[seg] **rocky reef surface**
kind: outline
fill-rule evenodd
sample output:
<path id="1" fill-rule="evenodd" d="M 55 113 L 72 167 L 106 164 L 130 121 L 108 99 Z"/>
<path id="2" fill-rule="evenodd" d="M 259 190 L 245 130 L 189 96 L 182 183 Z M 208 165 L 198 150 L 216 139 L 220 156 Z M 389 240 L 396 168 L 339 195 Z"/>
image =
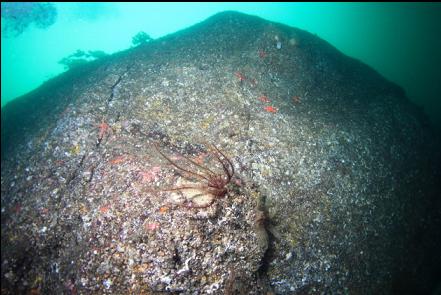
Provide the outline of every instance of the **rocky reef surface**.
<path id="1" fill-rule="evenodd" d="M 182 31 L 73 69 L 49 81 L 40 88 L 2 107 L 1 212 L 1 270 L 2 294 L 154 294 L 162 292 L 197 294 L 389 294 L 412 290 L 428 292 L 434 287 L 439 256 L 434 255 L 440 240 L 439 225 L 440 191 L 436 184 L 440 174 L 440 141 L 419 109 L 407 100 L 401 88 L 386 80 L 368 66 L 341 53 L 325 41 L 307 32 L 236 12 L 223 12 Z"/>

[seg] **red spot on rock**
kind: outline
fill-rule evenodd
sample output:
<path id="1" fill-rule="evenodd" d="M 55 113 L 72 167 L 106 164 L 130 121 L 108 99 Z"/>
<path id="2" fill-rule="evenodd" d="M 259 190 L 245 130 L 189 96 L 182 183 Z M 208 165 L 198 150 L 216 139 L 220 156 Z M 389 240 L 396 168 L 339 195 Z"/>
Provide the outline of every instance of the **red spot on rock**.
<path id="1" fill-rule="evenodd" d="M 110 162 L 112 165 L 119 164 L 123 162 L 125 162 L 126 158 L 126 156 L 122 155 L 120 156 L 114 157 L 114 158 L 110 160 Z"/>
<path id="2" fill-rule="evenodd" d="M 264 107 L 264 110 L 271 113 L 275 113 L 279 110 L 278 109 L 271 106 L 268 106 Z"/>
<path id="3" fill-rule="evenodd" d="M 270 102 L 270 101 L 267 96 L 262 96 L 258 98 L 260 99 L 259 100 L 266 103 Z"/>
<path id="4" fill-rule="evenodd" d="M 158 229 L 159 229 L 160 226 L 159 223 L 154 222 L 152 223 L 147 223 L 146 225 L 146 229 L 150 231 L 154 231 Z"/>
<path id="5" fill-rule="evenodd" d="M 259 50 L 259 56 L 262 60 L 263 59 L 267 56 L 267 53 L 263 50 Z"/>
<path id="6" fill-rule="evenodd" d="M 196 157 L 195 156 L 194 160 L 196 163 L 201 165 L 204 164 L 205 160 L 208 156 L 208 153 L 201 153 Z"/>
<path id="7" fill-rule="evenodd" d="M 158 176 L 159 172 L 161 171 L 161 167 L 159 166 L 153 166 L 153 167 L 146 171 L 139 171 L 138 174 L 141 181 L 143 183 L 155 181 Z"/>
<path id="8" fill-rule="evenodd" d="M 238 79 L 242 82 L 242 81 L 246 80 L 246 78 L 242 73 L 238 72 L 235 73 L 235 74 Z"/>
<path id="9" fill-rule="evenodd" d="M 169 208 L 170 207 L 164 206 L 160 208 L 159 211 L 162 215 L 163 214 L 167 212 L 168 212 Z"/>
<path id="10" fill-rule="evenodd" d="M 109 134 L 113 131 L 112 130 L 108 124 L 104 121 L 102 121 L 98 126 L 99 131 L 98 138 L 100 140 L 101 140 L 105 137 L 104 136 Z"/>
<path id="11" fill-rule="evenodd" d="M 108 212 L 110 208 L 110 205 L 106 205 L 101 207 L 100 207 L 99 211 L 104 214 Z"/>
<path id="12" fill-rule="evenodd" d="M 242 181 L 239 179 L 235 179 L 233 180 L 236 185 L 242 187 L 243 185 Z"/>

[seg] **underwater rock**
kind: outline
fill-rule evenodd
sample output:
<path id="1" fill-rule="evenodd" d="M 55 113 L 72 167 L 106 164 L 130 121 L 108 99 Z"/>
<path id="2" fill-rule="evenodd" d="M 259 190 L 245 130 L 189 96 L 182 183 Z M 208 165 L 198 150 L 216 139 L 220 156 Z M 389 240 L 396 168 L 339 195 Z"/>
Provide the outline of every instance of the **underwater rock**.
<path id="1" fill-rule="evenodd" d="M 2 224 L 2 294 L 32 293 L 51 294 L 71 294 L 180 292 L 186 294 L 265 294 L 354 293 L 358 294 L 397 293 L 412 290 L 429 293 L 434 283 L 439 237 L 437 213 L 440 191 L 436 185 L 440 164 L 440 141 L 419 109 L 408 100 L 400 87 L 386 80 L 366 65 L 342 54 L 326 42 L 307 32 L 236 12 L 223 12 L 194 26 L 134 48 L 74 68 L 2 108 L 1 192 Z M 234 174 L 226 183 L 227 196 L 210 196 L 215 202 L 204 208 L 188 208 L 190 190 L 181 187 L 186 185 L 203 194 L 211 194 L 206 183 Z M 171 161 L 164 159 L 153 145 L 158 144 Z M 219 158 L 231 160 L 234 169 L 224 166 Z M 207 142 L 218 148 L 224 156 L 212 149 Z"/>

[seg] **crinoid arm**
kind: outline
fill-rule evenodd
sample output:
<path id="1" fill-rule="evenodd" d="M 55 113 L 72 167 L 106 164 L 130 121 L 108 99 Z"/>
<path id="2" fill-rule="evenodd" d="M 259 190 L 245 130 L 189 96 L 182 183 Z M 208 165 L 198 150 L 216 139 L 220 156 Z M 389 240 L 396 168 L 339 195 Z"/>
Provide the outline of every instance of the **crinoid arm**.
<path id="1" fill-rule="evenodd" d="M 191 171 L 180 166 L 174 161 L 169 158 L 159 147 L 156 142 L 154 145 L 155 148 L 162 157 L 164 158 L 171 164 L 176 168 L 189 174 L 197 177 L 200 178 L 204 179 L 208 181 L 209 179 L 208 177 L 199 173 L 192 171 Z M 189 159 L 188 158 L 182 155 L 185 159 Z"/>
<path id="2" fill-rule="evenodd" d="M 179 192 L 186 197 L 185 206 L 189 208 L 206 208 L 211 206 L 216 199 L 224 197 L 228 194 L 228 187 L 227 187 L 234 175 L 234 167 L 230 159 L 218 148 L 212 144 L 204 144 L 208 149 L 211 156 L 209 161 L 214 165 L 209 168 L 204 165 L 198 163 L 190 158 L 178 153 L 183 159 L 179 162 L 171 159 L 166 153 L 162 151 L 158 144 L 154 143 L 155 148 L 159 154 L 177 170 L 177 172 L 182 172 L 182 178 L 188 178 L 192 176 L 197 179 L 187 183 L 175 183 L 179 186 L 160 189 L 157 191 L 168 192 Z M 196 191 L 194 196 L 191 190 Z M 208 199 L 202 198 L 206 195 Z M 206 200 L 203 202 L 200 200 Z"/>
<path id="3" fill-rule="evenodd" d="M 204 190 L 208 187 L 204 186 L 179 186 L 181 187 L 177 187 L 161 189 L 158 191 L 177 191 L 190 189 L 197 190 Z"/>
<path id="4" fill-rule="evenodd" d="M 197 163 L 191 159 L 186 156 L 181 154 L 181 156 L 185 158 L 188 161 L 197 167 L 201 168 L 203 170 L 209 174 L 211 176 L 216 174 L 216 173 L 212 171 L 212 170 L 207 167 L 202 166 L 202 165 Z"/>
<path id="5" fill-rule="evenodd" d="M 214 154 L 219 162 L 220 162 L 227 177 L 227 182 L 229 182 L 233 176 L 234 174 L 234 167 L 232 163 L 226 155 L 219 149 L 213 144 L 212 143 L 212 148 L 214 148 L 215 152 Z M 221 156 L 218 155 L 220 154 Z"/>

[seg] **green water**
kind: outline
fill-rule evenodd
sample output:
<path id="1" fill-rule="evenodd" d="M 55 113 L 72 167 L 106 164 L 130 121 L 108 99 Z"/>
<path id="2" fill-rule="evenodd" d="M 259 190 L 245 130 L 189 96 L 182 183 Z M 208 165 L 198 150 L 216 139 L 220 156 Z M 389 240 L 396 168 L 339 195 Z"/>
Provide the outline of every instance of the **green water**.
<path id="1" fill-rule="evenodd" d="M 441 3 L 435 3 L 98 3 L 54 3 L 57 13 L 56 22 L 44 30 L 31 25 L 20 35 L 6 38 L 2 33 L 1 44 L 1 103 L 2 107 L 9 101 L 34 89 L 46 80 L 59 74 L 66 69 L 58 61 L 78 50 L 102 50 L 109 54 L 129 48 L 132 44 L 132 36 L 141 31 L 145 31 L 154 39 L 195 24 L 218 12 L 226 10 L 235 10 L 303 29 L 315 34 L 326 40 L 346 54 L 361 60 L 375 69 L 387 78 L 403 87 L 411 100 L 423 107 L 434 123 L 441 127 Z M 2 17 L 2 29 L 6 23 Z"/>

